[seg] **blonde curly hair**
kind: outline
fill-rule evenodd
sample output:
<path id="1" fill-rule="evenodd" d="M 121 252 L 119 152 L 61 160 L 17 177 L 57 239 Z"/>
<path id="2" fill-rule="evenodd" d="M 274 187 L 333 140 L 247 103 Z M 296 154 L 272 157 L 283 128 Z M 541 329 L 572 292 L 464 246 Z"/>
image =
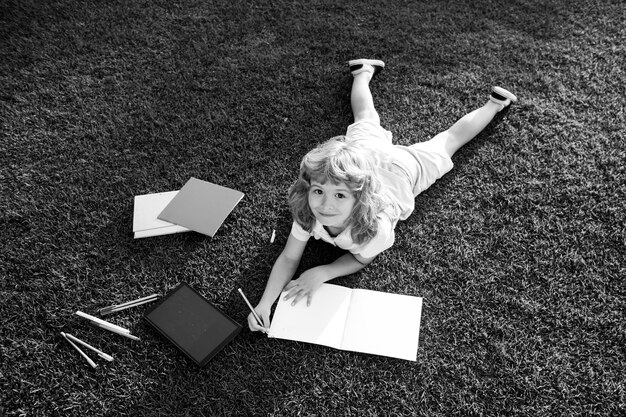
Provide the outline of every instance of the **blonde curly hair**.
<path id="1" fill-rule="evenodd" d="M 378 222 L 377 216 L 389 206 L 390 202 L 381 191 L 381 182 L 378 175 L 378 168 L 382 162 L 380 154 L 371 149 L 363 146 L 357 141 L 351 141 L 347 142 L 345 136 L 336 136 L 316 147 L 304 156 L 300 165 L 299 177 L 289 190 L 289 205 L 294 219 L 304 230 L 311 231 L 315 223 L 315 217 L 308 204 L 308 196 L 312 179 L 323 184 L 329 181 L 334 184 L 344 183 L 352 193 L 356 200 L 350 218 L 351 237 L 355 243 L 361 244 L 370 240 L 377 234 Z"/>

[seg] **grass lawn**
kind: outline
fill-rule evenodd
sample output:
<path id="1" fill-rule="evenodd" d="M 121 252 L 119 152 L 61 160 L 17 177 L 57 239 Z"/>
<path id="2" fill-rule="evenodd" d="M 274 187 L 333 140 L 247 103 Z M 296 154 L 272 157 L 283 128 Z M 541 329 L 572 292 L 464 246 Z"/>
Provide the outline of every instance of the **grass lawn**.
<path id="1" fill-rule="evenodd" d="M 0 415 L 13 416 L 495 416 L 614 416 L 626 414 L 626 265 L 625 43 L 624 4 L 621 0 L 428 1 L 146 0 L 0 0 Z M 108 316 L 141 338 L 136 342 L 95 329 L 73 314 L 167 290 L 185 280 L 243 325 L 249 312 L 235 289 L 241 286 L 254 304 L 261 295 L 272 265 L 287 239 L 292 224 L 285 198 L 302 156 L 315 144 L 343 132 L 350 121 L 348 58 L 381 57 L 388 67 L 371 85 L 382 121 L 401 145 L 428 139 L 467 112 L 483 104 L 493 84 L 516 92 L 520 101 L 453 157 L 456 168 L 416 199 L 416 212 L 398 227 L 396 244 L 360 273 L 334 280 L 339 285 L 425 297 L 417 363 L 268 338 L 245 330 L 203 369 L 197 368 L 142 321 L 145 306 Z M 213 239 L 193 233 L 134 240 L 131 229 L 134 195 L 179 189 L 192 176 L 243 191 L 245 196 Z M 60 336 L 62 331 L 74 334 L 116 357 L 93 370 Z M 300 270 L 331 261 L 342 253 L 325 244 L 309 242 Z M 268 243 L 273 229 L 277 232 L 276 243 Z"/>

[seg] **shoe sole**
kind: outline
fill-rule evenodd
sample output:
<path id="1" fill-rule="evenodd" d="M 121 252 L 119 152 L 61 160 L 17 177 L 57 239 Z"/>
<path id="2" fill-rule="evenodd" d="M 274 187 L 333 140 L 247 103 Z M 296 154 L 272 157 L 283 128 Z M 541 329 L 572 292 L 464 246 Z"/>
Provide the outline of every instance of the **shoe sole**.
<path id="1" fill-rule="evenodd" d="M 514 103 L 518 101 L 517 97 L 514 94 L 507 90 L 503 88 L 498 86 L 494 86 L 492 89 L 492 97 L 493 97 L 497 100 L 504 101 L 507 99 Z"/>
<path id="2" fill-rule="evenodd" d="M 353 66 L 361 64 L 368 64 L 374 66 L 378 66 L 382 68 L 384 68 L 385 65 L 383 61 L 379 60 L 367 59 L 355 59 L 357 60 L 352 60 L 348 61 L 348 66 Z"/>
<path id="3" fill-rule="evenodd" d="M 357 59 L 348 61 L 349 68 L 351 73 L 360 69 L 366 64 L 371 65 L 374 69 L 374 75 L 381 71 L 385 66 L 384 62 L 380 60 L 366 59 Z"/>

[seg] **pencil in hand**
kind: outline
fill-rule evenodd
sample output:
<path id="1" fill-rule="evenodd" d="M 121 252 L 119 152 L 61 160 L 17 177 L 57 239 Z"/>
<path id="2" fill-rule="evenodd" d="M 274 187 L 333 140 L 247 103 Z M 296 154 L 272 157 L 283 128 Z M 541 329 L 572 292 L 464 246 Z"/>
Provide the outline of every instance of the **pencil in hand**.
<path id="1" fill-rule="evenodd" d="M 251 311 L 257 322 L 264 330 L 265 333 L 268 333 L 268 329 L 264 326 L 263 322 L 254 309 L 243 292 L 241 288 L 238 288 L 238 291 Z"/>

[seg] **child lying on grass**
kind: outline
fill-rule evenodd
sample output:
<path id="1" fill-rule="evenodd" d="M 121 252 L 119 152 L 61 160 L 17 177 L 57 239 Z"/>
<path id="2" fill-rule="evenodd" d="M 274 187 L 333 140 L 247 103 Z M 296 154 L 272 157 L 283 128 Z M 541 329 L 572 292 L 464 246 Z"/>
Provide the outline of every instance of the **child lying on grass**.
<path id="1" fill-rule="evenodd" d="M 302 160 L 298 179 L 289 192 L 289 202 L 294 220 L 287 243 L 274 264 L 262 297 L 255 309 L 263 322 L 261 327 L 252 313 L 247 317 L 251 331 L 264 331 L 269 327 L 271 307 L 283 290 L 287 291 L 285 299 L 292 299 L 293 306 L 304 298 L 309 305 L 315 292 L 325 281 L 358 272 L 394 243 L 394 228 L 399 220 L 404 220 L 414 211 L 414 198 L 453 168 L 451 156 L 486 127 L 498 112 L 517 100 L 516 96 L 501 87 L 493 87 L 488 101 L 481 107 L 464 116 L 448 129 L 429 140 L 409 146 L 392 145 L 392 133 L 382 128 L 369 87 L 371 79 L 385 67 L 380 60 L 359 59 L 348 62 L 352 74 L 351 105 L 355 122 L 348 127 L 345 135 L 332 138 L 309 152 Z M 332 263 L 311 268 L 292 281 L 308 240 L 312 236 L 349 251 Z"/>

